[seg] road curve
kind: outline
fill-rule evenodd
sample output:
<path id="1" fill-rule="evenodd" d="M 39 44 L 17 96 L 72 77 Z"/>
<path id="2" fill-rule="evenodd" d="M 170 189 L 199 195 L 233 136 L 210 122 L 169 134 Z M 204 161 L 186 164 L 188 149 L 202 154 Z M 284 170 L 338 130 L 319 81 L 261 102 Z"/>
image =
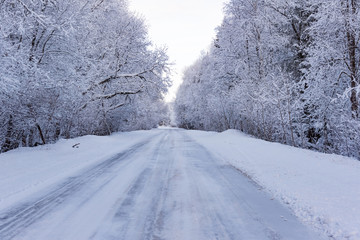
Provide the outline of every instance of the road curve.
<path id="1" fill-rule="evenodd" d="M 285 207 L 275 200 L 239 171 L 212 156 L 206 149 L 192 140 L 184 130 L 172 129 L 164 129 L 152 139 L 139 143 L 103 162 L 91 167 L 72 177 L 22 203 L 0 212 L 0 239 L 43 240 L 80 240 L 84 239 L 101 240 L 124 239 L 128 240 L 149 239 L 189 240 L 232 239 L 256 240 L 267 239 L 306 240 L 321 239 L 304 225 Z"/>

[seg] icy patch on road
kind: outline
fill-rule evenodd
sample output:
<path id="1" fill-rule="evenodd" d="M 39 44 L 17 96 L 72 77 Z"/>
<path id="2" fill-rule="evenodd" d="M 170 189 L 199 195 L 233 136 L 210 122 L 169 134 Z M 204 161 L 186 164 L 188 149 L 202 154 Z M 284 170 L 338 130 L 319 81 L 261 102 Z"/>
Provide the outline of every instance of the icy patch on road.
<path id="1" fill-rule="evenodd" d="M 346 239 L 351 240 L 360 239 L 360 162 L 354 159 L 336 155 L 325 154 L 292 147 L 276 143 L 272 143 L 250 137 L 236 130 L 229 130 L 223 133 L 192 131 L 186 133 L 215 155 L 239 169 L 257 183 L 263 187 L 283 203 L 289 206 L 302 221 L 318 230 L 331 239 Z"/>

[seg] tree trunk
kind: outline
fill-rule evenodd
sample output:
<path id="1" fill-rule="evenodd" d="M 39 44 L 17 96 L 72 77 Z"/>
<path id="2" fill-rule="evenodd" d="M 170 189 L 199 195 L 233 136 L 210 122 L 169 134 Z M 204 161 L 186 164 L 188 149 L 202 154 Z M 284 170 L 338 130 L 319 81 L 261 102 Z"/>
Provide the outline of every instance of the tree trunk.
<path id="1" fill-rule="evenodd" d="M 45 139 L 43 135 L 42 130 L 39 124 L 36 124 L 36 126 L 39 132 L 40 137 L 42 141 L 42 145 L 43 143 L 45 146 L 46 142 Z"/>
<path id="2" fill-rule="evenodd" d="M 351 28 L 350 23 L 351 19 L 356 13 L 356 5 L 355 0 L 350 0 L 350 4 L 348 1 L 347 4 L 347 12 L 348 16 L 347 23 L 347 42 L 349 54 L 349 69 L 351 78 L 350 81 L 351 93 L 350 97 L 351 105 L 352 116 L 353 118 L 357 118 L 359 117 L 358 108 L 358 101 L 356 88 L 358 84 L 358 78 L 356 62 L 356 39 L 355 34 Z"/>
<path id="3" fill-rule="evenodd" d="M 5 152 L 11 150 L 12 148 L 12 139 L 11 139 L 13 128 L 13 116 L 11 115 L 10 114 L 9 118 L 7 130 L 5 137 L 5 140 L 1 149 L 1 152 Z"/>

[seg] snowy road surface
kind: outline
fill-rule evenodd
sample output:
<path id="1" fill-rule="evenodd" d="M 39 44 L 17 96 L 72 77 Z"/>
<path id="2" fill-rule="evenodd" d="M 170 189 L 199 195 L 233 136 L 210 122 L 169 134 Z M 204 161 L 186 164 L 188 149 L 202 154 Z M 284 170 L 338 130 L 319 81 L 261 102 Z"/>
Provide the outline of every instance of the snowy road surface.
<path id="1" fill-rule="evenodd" d="M 88 166 L 84 169 L 35 194 L 13 204 L 0 209 L 0 239 L 43 240 L 70 240 L 97 239 L 101 240 L 126 239 L 131 240 L 142 239 L 197 240 L 224 239 L 266 239 L 307 240 L 320 238 L 297 220 L 290 211 L 275 200 L 239 171 L 213 156 L 203 147 L 191 139 L 184 130 L 164 129 L 145 140 L 141 141 L 105 160 Z"/>

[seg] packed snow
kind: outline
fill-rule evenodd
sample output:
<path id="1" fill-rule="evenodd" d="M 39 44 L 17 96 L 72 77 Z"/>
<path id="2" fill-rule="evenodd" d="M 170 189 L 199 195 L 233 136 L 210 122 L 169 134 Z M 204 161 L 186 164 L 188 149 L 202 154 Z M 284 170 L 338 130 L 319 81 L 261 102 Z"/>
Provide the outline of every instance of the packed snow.
<path id="1" fill-rule="evenodd" d="M 20 148 L 0 155 L 0 208 L 3 209 L 11 205 L 15 202 L 19 201 L 56 183 L 88 167 L 98 163 L 131 146 L 155 134 L 154 132 L 144 131 L 137 131 L 135 132 L 114 134 L 110 136 L 101 137 L 97 136 L 87 136 L 66 140 L 59 140 L 56 144 L 41 146 L 34 148 Z"/>
<path id="2" fill-rule="evenodd" d="M 332 154 L 325 154 L 256 139 L 246 135 L 236 130 L 229 130 L 222 133 L 194 131 L 189 131 L 188 134 L 214 154 L 237 168 L 271 193 L 274 197 L 290 207 L 302 221 L 316 229 L 332 239 L 360 239 L 360 162 L 355 159 Z"/>
<path id="3" fill-rule="evenodd" d="M 360 163 L 356 160 L 335 155 L 329 155 L 258 140 L 231 129 L 223 133 L 192 131 L 168 128 L 114 134 L 106 137 L 88 136 L 67 140 L 61 140 L 55 144 L 31 148 L 22 148 L 0 155 L 0 238 L 5 239 L 35 239 L 39 240 L 56 239 L 113 239 L 120 236 L 124 239 L 236 239 L 240 237 L 247 239 L 352 239 L 359 239 L 360 213 L 360 190 Z"/>

